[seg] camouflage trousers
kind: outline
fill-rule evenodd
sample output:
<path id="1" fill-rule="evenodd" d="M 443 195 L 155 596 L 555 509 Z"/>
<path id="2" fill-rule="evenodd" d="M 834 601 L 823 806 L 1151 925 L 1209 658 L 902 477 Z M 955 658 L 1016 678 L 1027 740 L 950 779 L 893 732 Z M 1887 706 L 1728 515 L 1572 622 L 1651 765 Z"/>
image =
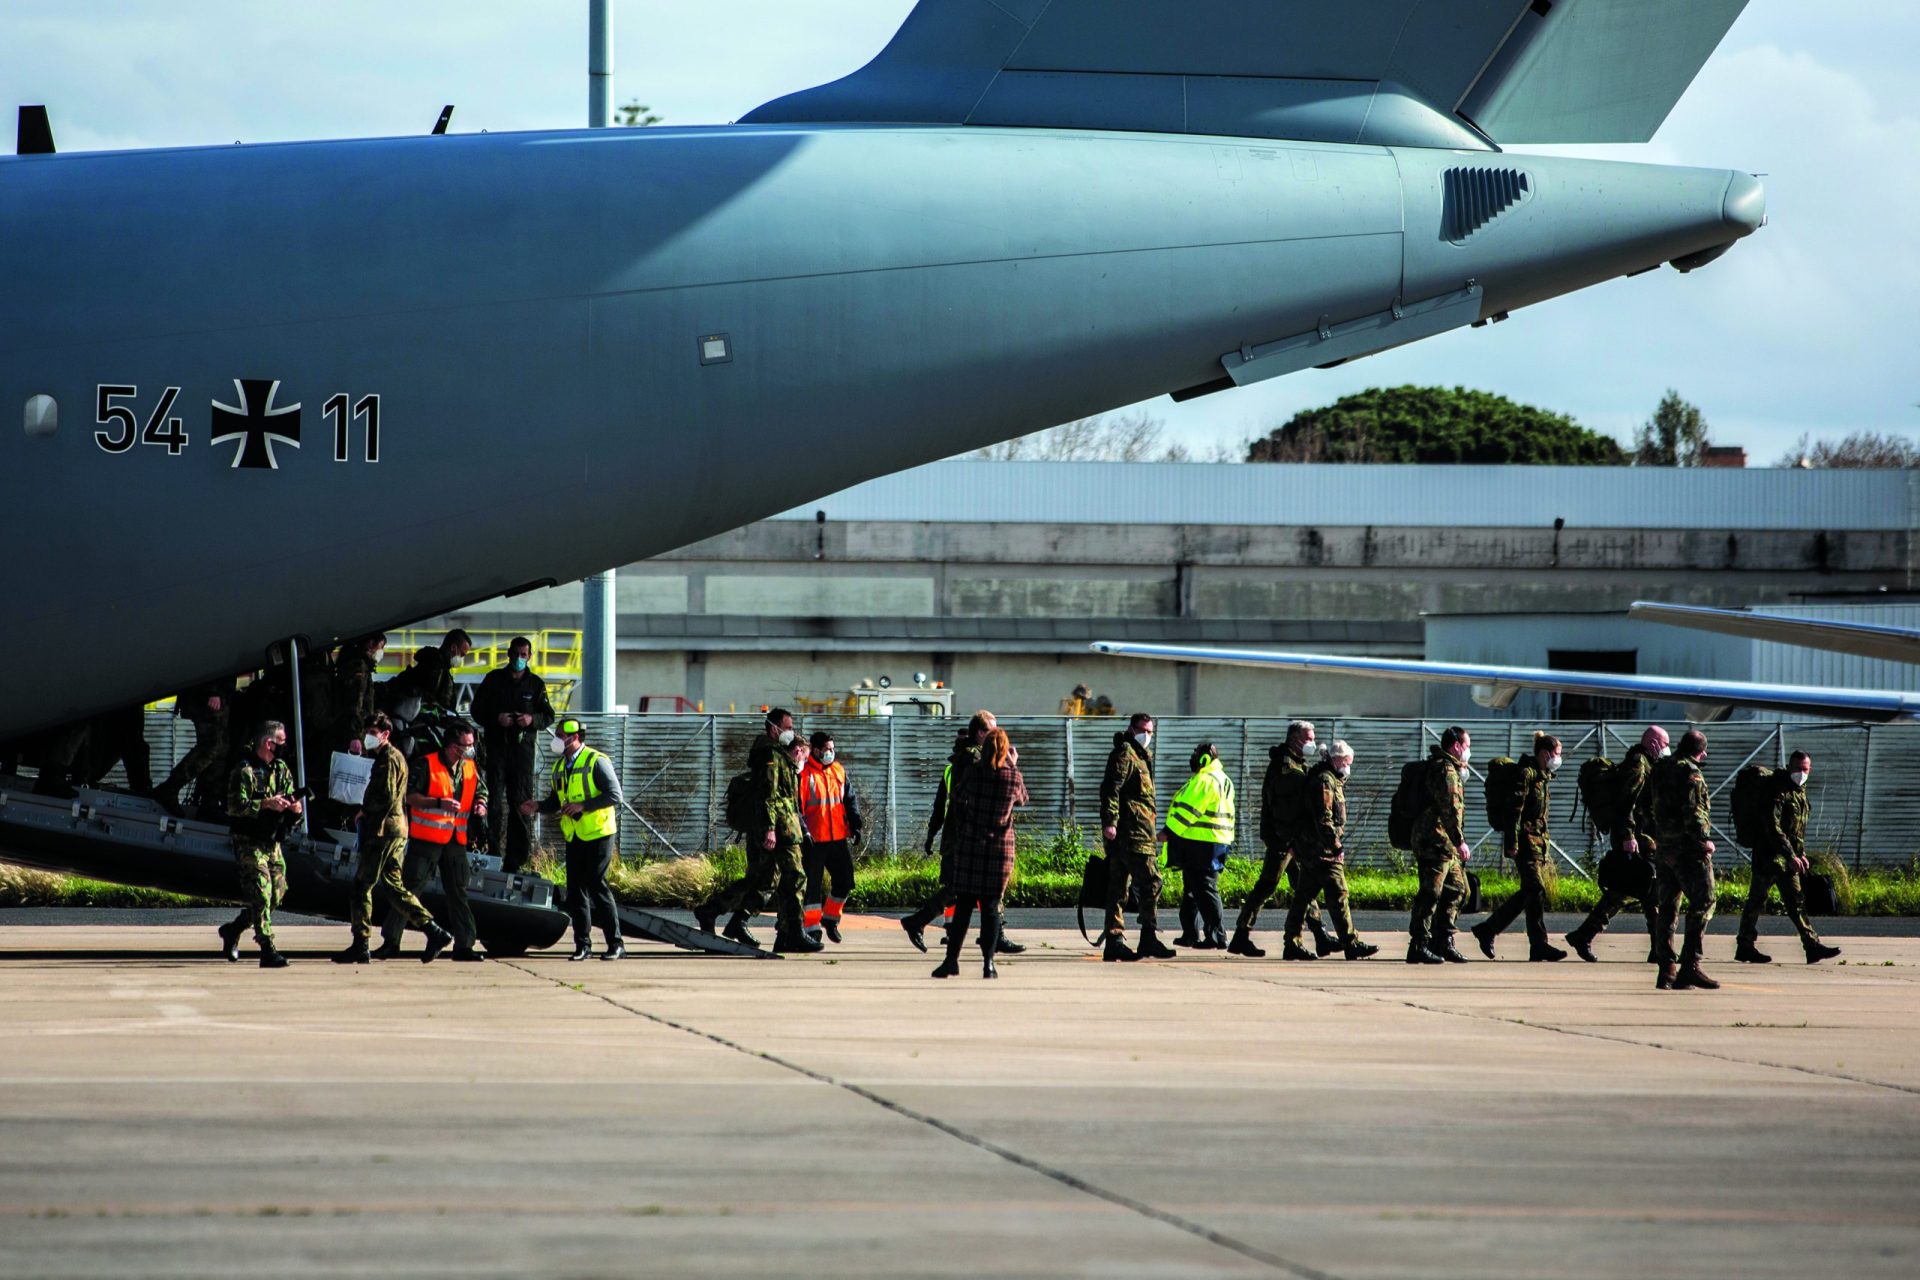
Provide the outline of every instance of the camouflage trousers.
<path id="1" fill-rule="evenodd" d="M 1162 882 L 1158 864 L 1158 852 L 1145 853 L 1116 841 L 1109 845 L 1107 851 L 1108 881 L 1104 929 L 1108 935 L 1117 937 L 1127 932 L 1124 911 L 1130 881 L 1136 894 L 1142 932 L 1155 929 Z"/>
<path id="2" fill-rule="evenodd" d="M 375 887 L 384 889 L 387 898 L 413 927 L 423 929 L 432 916 L 414 893 L 404 884 L 402 872 L 408 837 L 403 835 L 363 837 L 354 883 L 354 895 L 350 902 L 350 925 L 353 939 L 364 942 L 370 939 Z"/>
<path id="3" fill-rule="evenodd" d="M 748 848 L 746 872 L 742 878 L 710 899 L 708 906 L 717 915 L 733 914 L 750 917 L 762 911 L 771 902 L 780 930 L 797 934 L 803 930 L 803 904 L 805 877 L 802 853 L 799 845 L 782 836 L 774 849 Z"/>
<path id="4" fill-rule="evenodd" d="M 1670 855 L 1662 851 L 1656 862 L 1657 890 L 1657 912 L 1654 943 L 1662 965 L 1676 963 L 1673 940 L 1682 894 L 1687 899 L 1685 937 L 1678 962 L 1684 965 L 1696 963 L 1701 955 L 1705 928 L 1714 915 L 1717 898 L 1711 855 L 1687 852 Z"/>
<path id="5" fill-rule="evenodd" d="M 1292 892 L 1285 927 L 1285 938 L 1297 944 L 1310 914 L 1317 915 L 1316 899 L 1324 896 L 1336 941 L 1344 947 L 1357 940 L 1351 917 L 1348 888 L 1342 861 L 1318 858 L 1299 858 L 1293 864 L 1291 880 Z"/>
<path id="6" fill-rule="evenodd" d="M 1519 884 L 1517 891 L 1491 912 L 1481 927 L 1490 935 L 1498 934 L 1512 924 L 1514 920 L 1524 914 L 1526 931 L 1531 945 L 1536 949 L 1548 945 L 1545 917 L 1545 858 L 1523 852 L 1514 858 L 1515 871 Z"/>
<path id="7" fill-rule="evenodd" d="M 1287 847 L 1267 850 L 1258 877 L 1244 904 L 1237 921 L 1237 932 L 1250 932 L 1255 926 L 1260 912 L 1272 898 L 1283 875 L 1287 874 L 1291 887 L 1290 896 L 1294 902 L 1306 898 L 1305 920 L 1317 935 L 1322 929 L 1320 913 L 1312 894 L 1303 891 L 1296 874 L 1288 874 L 1295 865 L 1292 849 Z"/>
<path id="8" fill-rule="evenodd" d="M 1459 907 L 1469 891 L 1464 868 L 1456 853 L 1449 848 L 1445 853 L 1423 849 L 1415 852 L 1418 887 L 1410 915 L 1409 936 L 1411 944 L 1426 947 L 1432 941 L 1449 939 L 1456 930 Z"/>
<path id="9" fill-rule="evenodd" d="M 283 854 L 279 842 L 235 841 L 235 853 L 241 899 L 244 905 L 234 924 L 239 925 L 251 924 L 256 941 L 264 947 L 273 940 L 272 912 L 286 896 L 287 884 Z"/>
<path id="10" fill-rule="evenodd" d="M 1765 910 L 1769 893 L 1774 886 L 1778 886 L 1785 914 L 1794 925 L 1803 943 L 1819 940 L 1805 913 L 1801 876 L 1785 858 L 1762 855 L 1755 856 L 1752 864 L 1750 889 L 1742 915 L 1738 935 L 1739 941 L 1750 944 L 1757 940 L 1759 917 Z"/>

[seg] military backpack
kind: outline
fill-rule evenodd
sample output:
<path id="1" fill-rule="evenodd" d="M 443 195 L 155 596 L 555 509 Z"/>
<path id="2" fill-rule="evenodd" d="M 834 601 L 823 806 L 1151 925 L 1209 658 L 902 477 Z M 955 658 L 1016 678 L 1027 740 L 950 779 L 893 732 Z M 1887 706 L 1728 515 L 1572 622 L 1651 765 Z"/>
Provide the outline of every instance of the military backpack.
<path id="1" fill-rule="evenodd" d="M 1577 804 L 1585 806 L 1589 823 L 1600 835 L 1610 834 L 1616 823 L 1617 815 L 1613 812 L 1617 765 L 1604 756 L 1597 756 L 1582 762 L 1577 778 Z"/>
<path id="2" fill-rule="evenodd" d="M 1518 825 L 1525 800 L 1525 773 L 1517 760 L 1502 756 L 1489 761 L 1483 785 L 1487 816 L 1490 827 L 1504 835 L 1512 833 Z"/>
<path id="3" fill-rule="evenodd" d="M 1735 838 L 1742 845 L 1752 849 L 1765 841 L 1772 831 L 1771 804 L 1777 791 L 1774 769 L 1758 765 L 1748 765 L 1740 770 L 1734 780 L 1731 797 L 1731 807 Z"/>
<path id="4" fill-rule="evenodd" d="M 1403 765 L 1399 782 L 1392 796 L 1388 817 L 1388 839 L 1393 847 L 1409 851 L 1413 850 L 1413 837 L 1414 827 L 1425 804 L 1424 776 L 1428 761 L 1416 760 Z"/>
<path id="5" fill-rule="evenodd" d="M 753 775 L 750 771 L 737 774 L 728 781 L 724 796 L 724 820 L 730 829 L 742 835 L 754 834 L 754 828 L 764 822 L 764 814 L 757 812 L 753 791 Z"/>
<path id="6" fill-rule="evenodd" d="M 1306 775 L 1304 771 L 1288 768 L 1276 779 L 1271 790 L 1271 812 L 1266 815 L 1270 830 L 1278 833 L 1281 844 L 1291 841 L 1308 819 Z"/>

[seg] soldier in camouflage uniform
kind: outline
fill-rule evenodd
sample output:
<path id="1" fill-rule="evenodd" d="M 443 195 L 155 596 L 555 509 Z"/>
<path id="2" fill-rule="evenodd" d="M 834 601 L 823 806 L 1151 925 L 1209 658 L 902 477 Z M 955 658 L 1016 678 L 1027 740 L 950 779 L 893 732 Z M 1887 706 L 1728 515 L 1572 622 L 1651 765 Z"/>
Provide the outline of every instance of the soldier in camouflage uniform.
<path id="1" fill-rule="evenodd" d="M 1674 754 L 1656 765 L 1651 782 L 1657 841 L 1657 901 L 1656 944 L 1661 958 L 1656 985 L 1659 989 L 1716 989 L 1720 985 L 1699 969 L 1705 928 L 1714 914 L 1716 889 L 1712 861 L 1715 845 L 1711 838 L 1710 795 L 1700 767 L 1706 758 L 1707 738 L 1697 730 L 1684 734 Z M 1688 899 L 1685 944 L 1676 965 L 1672 941 L 1681 895 Z"/>
<path id="2" fill-rule="evenodd" d="M 1772 780 L 1776 790 L 1770 805 L 1770 820 L 1763 841 L 1752 850 L 1751 885 L 1739 927 L 1736 961 L 1769 964 L 1771 957 L 1757 949 L 1758 922 L 1772 887 L 1778 885 L 1785 912 L 1800 936 L 1808 964 L 1840 955 L 1840 949 L 1823 943 L 1807 919 L 1800 877 L 1809 870 L 1804 841 L 1809 808 L 1804 787 L 1812 771 L 1810 754 L 1795 750 L 1789 758 L 1787 772 L 1776 774 Z"/>
<path id="3" fill-rule="evenodd" d="M 1320 953 L 1304 948 L 1301 931 L 1316 898 L 1324 894 L 1341 950 L 1350 961 L 1377 955 L 1378 947 L 1359 940 L 1352 923 L 1344 865 L 1344 829 L 1346 814 L 1343 785 L 1353 762 L 1352 748 L 1344 741 L 1335 740 L 1327 757 L 1307 772 L 1307 821 L 1296 836 L 1292 899 L 1286 918 L 1283 958 L 1290 960 L 1316 960 Z"/>
<path id="4" fill-rule="evenodd" d="M 796 746 L 803 753 L 806 745 L 795 734 L 792 714 L 783 708 L 772 708 L 750 749 L 746 770 L 751 778 L 755 829 L 746 832 L 747 869 L 743 877 L 696 908 L 696 920 L 703 931 L 712 932 L 720 914 L 732 915 L 723 936 L 756 948 L 759 942 L 745 925 L 773 897 L 778 920 L 775 951 L 818 952 L 826 945 L 807 937 L 803 927 L 804 871 L 801 850 L 803 835 L 797 807 L 798 766 L 793 758 Z"/>
<path id="5" fill-rule="evenodd" d="M 1523 913 L 1530 946 L 1529 961 L 1560 961 L 1568 953 L 1549 944 L 1545 921 L 1546 890 L 1545 875 L 1552 852 L 1549 833 L 1550 779 L 1562 764 L 1561 743 L 1556 736 L 1536 732 L 1530 757 L 1518 763 L 1522 773 L 1522 801 L 1514 830 L 1502 832 L 1505 853 L 1513 859 L 1520 889 L 1471 930 L 1485 956 L 1494 959 L 1494 938 Z"/>
<path id="6" fill-rule="evenodd" d="M 1162 885 L 1158 867 L 1160 831 L 1152 772 L 1153 716 L 1135 712 L 1125 733 L 1116 733 L 1099 792 L 1108 871 L 1103 960 L 1112 961 L 1175 958 L 1175 951 L 1157 940 L 1157 907 Z M 1140 912 L 1140 936 L 1137 950 L 1126 945 L 1124 909 L 1129 881 L 1134 885 Z"/>
<path id="7" fill-rule="evenodd" d="M 380 886 L 408 923 L 426 933 L 441 949 L 453 942 L 403 880 L 402 868 L 409 838 L 404 803 L 409 784 L 409 769 L 404 755 L 389 742 L 393 724 L 385 714 L 370 714 L 363 727 L 363 747 L 374 768 L 362 801 L 359 826 L 359 854 L 350 909 L 351 944 L 332 959 L 336 964 L 371 963 L 369 944 L 375 886 Z"/>
<path id="8" fill-rule="evenodd" d="M 287 961 L 275 947 L 271 913 L 287 892 L 285 866 L 280 843 L 286 822 L 302 811 L 302 801 L 296 797 L 292 770 L 281 756 L 287 751 L 287 731 L 279 721 L 262 723 L 252 737 L 252 751 L 235 766 L 229 778 L 227 805 L 244 909 L 234 921 L 220 928 L 225 958 L 237 962 L 239 935 L 250 922 L 260 949 L 261 968 L 286 967 Z"/>
<path id="9" fill-rule="evenodd" d="M 193 786 L 199 812 L 204 814 L 216 806 L 224 810 L 224 794 L 214 799 L 225 776 L 230 720 L 234 695 L 232 679 L 185 690 L 176 696 L 176 714 L 189 720 L 195 731 L 195 744 L 154 792 L 163 805 L 178 816 L 181 796 L 186 786 Z"/>
<path id="10" fill-rule="evenodd" d="M 1656 855 L 1657 844 L 1653 828 L 1650 780 L 1656 762 L 1669 752 L 1669 736 L 1663 728 L 1652 724 L 1615 768 L 1612 780 L 1611 828 L 1609 835 L 1611 856 L 1650 862 Z M 1599 901 L 1580 926 L 1566 937 L 1571 948 L 1585 961 L 1598 962 L 1591 945 L 1630 898 L 1622 891 L 1603 885 Z M 1648 957 L 1649 963 L 1659 963 L 1657 936 L 1657 890 L 1650 890 L 1641 903 L 1652 948 Z"/>
<path id="11" fill-rule="evenodd" d="M 1280 879 L 1292 866 L 1297 835 L 1282 818 L 1283 812 L 1305 813 L 1306 756 L 1314 749 L 1315 727 L 1308 721 L 1291 721 L 1285 743 L 1270 749 L 1270 762 L 1263 781 L 1259 834 L 1266 849 L 1259 877 L 1244 902 L 1228 952 L 1257 959 L 1267 954 L 1250 938 L 1260 912 L 1277 889 Z M 1295 877 L 1290 877 L 1292 900 L 1308 900 L 1304 921 L 1316 938 L 1316 955 L 1325 955 L 1338 948 L 1325 931 L 1317 906 Z"/>
<path id="12" fill-rule="evenodd" d="M 386 640 L 385 634 L 375 633 L 348 641 L 342 645 L 334 670 L 334 703 L 340 722 L 329 740 L 340 740 L 362 731 L 376 710 L 374 687 L 377 666 L 384 656 Z"/>
<path id="13" fill-rule="evenodd" d="M 1471 852 L 1464 838 L 1464 788 L 1461 775 L 1470 760 L 1470 736 L 1464 728 L 1454 725 L 1443 732 L 1439 746 L 1431 748 L 1424 775 L 1425 802 L 1414 826 L 1414 853 L 1419 884 L 1411 912 L 1407 964 L 1466 963 L 1453 941 L 1460 903 L 1469 891 L 1463 867 Z"/>

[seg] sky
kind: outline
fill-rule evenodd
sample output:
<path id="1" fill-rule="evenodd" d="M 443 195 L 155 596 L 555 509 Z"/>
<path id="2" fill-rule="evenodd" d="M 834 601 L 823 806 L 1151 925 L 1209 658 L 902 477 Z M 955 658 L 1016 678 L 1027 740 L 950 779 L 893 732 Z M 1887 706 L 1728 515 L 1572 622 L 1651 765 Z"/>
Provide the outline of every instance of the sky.
<path id="1" fill-rule="evenodd" d="M 1805 433 L 1817 439 L 1862 430 L 1920 433 L 1920 326 L 1911 313 L 1920 280 L 1920 4 L 1864 0 L 1754 0 L 1654 141 L 1646 146 L 1556 149 L 1562 153 L 1749 170 L 1767 175 L 1771 224 L 1711 267 L 1686 277 L 1667 270 L 1609 284 L 1516 313 L 1509 324 L 1462 331 L 1336 370 L 1311 372 L 1179 406 L 1160 398 L 1146 407 L 1196 453 L 1268 431 L 1297 413 L 1371 386 L 1416 383 L 1471 386 L 1551 409 L 1626 440 L 1670 386 L 1702 407 L 1716 442 L 1745 445 L 1754 464 L 1772 464 Z M 0 82 L 15 103 L 48 103 L 59 148 L 76 150 L 424 133 L 444 103 L 456 103 L 455 132 L 573 127 L 586 121 L 586 0 L 335 0 L 297 5 L 230 0 L 8 0 L 0 12 Z M 642 100 L 673 124 L 727 123 L 765 100 L 846 74 L 874 55 L 900 24 L 913 0 L 614 0 L 615 101 Z"/>

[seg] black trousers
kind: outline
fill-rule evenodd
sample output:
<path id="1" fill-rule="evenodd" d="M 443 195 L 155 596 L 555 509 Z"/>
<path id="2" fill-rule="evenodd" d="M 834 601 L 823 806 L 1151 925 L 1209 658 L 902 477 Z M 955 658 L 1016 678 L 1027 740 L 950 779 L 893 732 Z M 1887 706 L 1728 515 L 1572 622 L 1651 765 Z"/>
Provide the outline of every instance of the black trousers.
<path id="1" fill-rule="evenodd" d="M 502 859 L 503 870 L 510 873 L 524 871 L 531 862 L 534 817 L 520 813 L 519 804 L 534 797 L 534 765 L 532 749 L 502 741 L 497 747 L 490 741 L 486 767 L 490 804 L 487 818 L 492 852 Z"/>
<path id="2" fill-rule="evenodd" d="M 980 908 L 981 924 L 979 944 L 985 956 L 992 957 L 998 949 L 1003 915 L 1002 898 L 987 899 L 977 894 L 954 894 L 955 913 L 946 937 L 947 957 L 956 960 L 964 944 L 973 912 L 976 906 Z"/>
<path id="3" fill-rule="evenodd" d="M 1179 906 L 1179 915 L 1183 935 L 1224 940 L 1224 909 L 1218 886 L 1218 872 L 1214 866 L 1215 853 L 1221 846 L 1174 837 L 1169 842 L 1169 854 L 1182 874 L 1182 893 Z"/>
<path id="4" fill-rule="evenodd" d="M 850 896 L 854 886 L 854 867 L 849 840 L 807 842 L 803 847 L 803 865 L 806 882 L 806 903 L 821 904 L 829 897 L 843 901 Z"/>
<path id="5" fill-rule="evenodd" d="M 616 901 L 607 880 L 614 852 L 614 837 L 608 836 L 596 840 L 584 841 L 568 840 L 565 847 L 565 865 L 567 880 L 567 908 L 577 946 L 589 945 L 594 914 L 598 910 L 606 943 L 610 947 L 621 942 L 621 932 Z"/>

